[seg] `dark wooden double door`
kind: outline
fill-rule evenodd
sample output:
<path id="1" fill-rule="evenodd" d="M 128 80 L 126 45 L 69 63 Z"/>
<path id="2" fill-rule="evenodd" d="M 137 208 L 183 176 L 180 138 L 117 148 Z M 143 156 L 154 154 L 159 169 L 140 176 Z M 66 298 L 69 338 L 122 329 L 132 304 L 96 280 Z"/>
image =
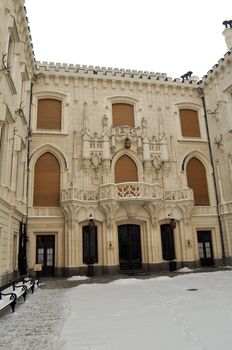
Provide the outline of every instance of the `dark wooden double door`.
<path id="1" fill-rule="evenodd" d="M 175 247 L 174 232 L 170 224 L 165 224 L 161 225 L 161 236 L 162 250 L 162 254 L 163 260 L 167 261 L 169 265 L 169 270 L 172 271 L 177 269 L 176 260 L 175 262 L 176 257 L 175 252 Z"/>
<path id="2" fill-rule="evenodd" d="M 212 240 L 211 235 L 211 231 L 198 231 L 197 233 L 198 243 L 198 247 L 200 260 L 201 266 L 212 266 L 214 263 L 213 257 Z"/>
<path id="3" fill-rule="evenodd" d="M 38 276 L 54 276 L 54 271 L 55 251 L 55 235 L 37 235 L 36 240 L 36 263 L 42 265 L 42 271 L 38 272 L 37 273 Z"/>
<path id="4" fill-rule="evenodd" d="M 122 225 L 118 226 L 119 251 L 119 261 L 121 270 L 134 270 L 141 269 L 142 266 L 141 247 L 140 226 L 131 224 L 129 225 Z"/>

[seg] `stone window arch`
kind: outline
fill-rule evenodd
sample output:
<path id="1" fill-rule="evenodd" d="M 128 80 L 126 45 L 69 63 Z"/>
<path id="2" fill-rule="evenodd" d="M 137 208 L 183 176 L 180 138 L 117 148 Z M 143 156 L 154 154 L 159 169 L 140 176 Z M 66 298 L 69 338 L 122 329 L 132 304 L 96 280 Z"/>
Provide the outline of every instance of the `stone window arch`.
<path id="1" fill-rule="evenodd" d="M 38 159 L 35 165 L 34 178 L 34 190 L 33 205 L 41 207 L 60 207 L 60 167 L 59 163 L 57 159 L 54 155 L 49 152 L 45 152 Z"/>
<path id="2" fill-rule="evenodd" d="M 205 167 L 201 161 L 198 158 L 194 157 L 189 160 L 189 161 L 187 165 L 186 170 L 188 185 L 193 191 L 194 195 L 195 206 L 209 206 L 210 204 L 209 198 L 208 187 L 206 171 Z"/>

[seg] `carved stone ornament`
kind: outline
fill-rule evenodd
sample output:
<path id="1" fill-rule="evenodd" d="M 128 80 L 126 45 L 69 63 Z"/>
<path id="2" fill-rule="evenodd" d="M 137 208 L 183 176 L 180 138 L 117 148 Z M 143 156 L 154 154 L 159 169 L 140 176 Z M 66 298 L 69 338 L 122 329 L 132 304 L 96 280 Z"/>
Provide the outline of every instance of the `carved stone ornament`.
<path id="1" fill-rule="evenodd" d="M 126 149 L 129 149 L 131 146 L 131 142 L 129 138 L 130 137 L 126 137 L 124 143 Z"/>
<path id="2" fill-rule="evenodd" d="M 157 172 L 162 169 L 163 165 L 164 167 L 164 162 L 162 161 L 160 157 L 156 156 L 155 155 L 152 161 L 152 164 L 155 169 L 156 173 Z"/>
<path id="3" fill-rule="evenodd" d="M 102 162 L 102 153 L 98 152 L 99 153 L 91 153 L 90 160 L 90 162 L 93 167 L 95 171 L 98 171 L 100 166 L 101 166 Z"/>

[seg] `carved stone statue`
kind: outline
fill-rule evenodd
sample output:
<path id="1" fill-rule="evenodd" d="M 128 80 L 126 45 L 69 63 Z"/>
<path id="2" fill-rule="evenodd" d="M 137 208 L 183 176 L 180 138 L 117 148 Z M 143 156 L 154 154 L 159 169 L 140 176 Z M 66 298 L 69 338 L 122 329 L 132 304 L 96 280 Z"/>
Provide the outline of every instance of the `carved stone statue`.
<path id="1" fill-rule="evenodd" d="M 222 24 L 225 25 L 225 28 L 232 28 L 232 20 L 225 20 L 225 22 L 224 20 Z"/>
<path id="2" fill-rule="evenodd" d="M 188 72 L 184 74 L 181 76 L 182 80 L 183 83 L 185 81 L 183 80 L 188 80 L 191 76 L 193 72 L 192 71 L 188 71 Z"/>

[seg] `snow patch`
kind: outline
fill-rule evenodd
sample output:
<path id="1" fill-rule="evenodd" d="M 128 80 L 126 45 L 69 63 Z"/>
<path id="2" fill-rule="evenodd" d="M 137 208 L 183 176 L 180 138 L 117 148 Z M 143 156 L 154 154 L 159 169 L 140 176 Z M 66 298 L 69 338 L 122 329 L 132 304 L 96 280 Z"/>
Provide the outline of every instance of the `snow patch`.
<path id="1" fill-rule="evenodd" d="M 127 285 L 125 286 L 132 285 L 136 284 L 141 283 L 142 280 L 141 279 L 131 278 L 126 278 L 124 279 L 119 279 L 111 282 L 108 284 L 121 285 L 119 286 Z"/>
<path id="2" fill-rule="evenodd" d="M 72 276 L 68 278 L 67 277 L 67 281 L 78 281 L 87 280 L 90 278 L 86 276 Z"/>
<path id="3" fill-rule="evenodd" d="M 186 267 L 179 269 L 178 272 L 183 272 L 183 273 L 187 272 L 191 272 L 194 270 L 187 268 L 189 267 Z"/>
<path id="4" fill-rule="evenodd" d="M 216 350 L 220 349 L 231 350 L 232 338 L 231 326 L 232 320 L 231 292 L 232 288 L 232 275 L 231 271 L 183 274 L 175 277 L 161 276 L 149 279 L 143 278 L 129 278 L 119 279 L 107 284 L 82 284 L 81 286 L 69 289 L 67 298 L 71 305 L 69 314 L 64 321 L 64 327 L 59 335 L 64 345 L 63 350 L 101 350 L 130 350 L 153 349 L 155 344 L 156 349 L 201 350 L 205 349 Z M 181 271 L 190 272 L 189 268 L 185 268 Z"/>

